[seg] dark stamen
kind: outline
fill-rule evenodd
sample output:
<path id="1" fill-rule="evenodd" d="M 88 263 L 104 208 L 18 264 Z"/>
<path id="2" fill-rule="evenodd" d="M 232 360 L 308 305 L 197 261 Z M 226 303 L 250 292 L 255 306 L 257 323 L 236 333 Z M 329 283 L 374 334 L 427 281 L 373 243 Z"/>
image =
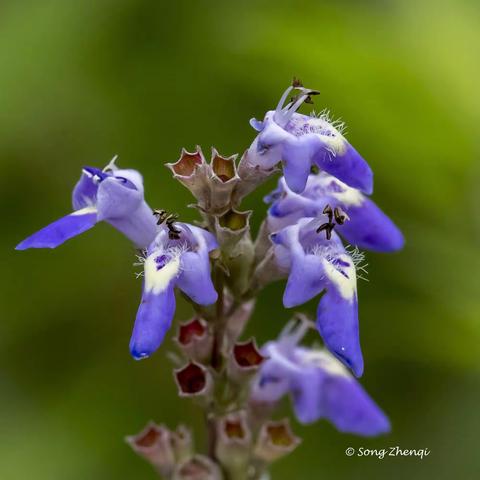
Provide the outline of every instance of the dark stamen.
<path id="1" fill-rule="evenodd" d="M 334 217 L 337 223 L 337 224 L 342 225 L 344 224 L 346 220 L 349 220 L 349 218 L 347 214 L 339 207 L 336 207 L 334 211 Z"/>
<path id="2" fill-rule="evenodd" d="M 327 204 L 324 208 L 322 213 L 328 217 L 328 222 L 322 224 L 316 229 L 316 233 L 321 233 L 319 232 L 325 231 L 327 240 L 331 240 L 332 232 L 336 224 L 343 225 L 345 221 L 349 219 L 348 215 L 338 206 L 333 210 L 332 210 L 331 206 Z M 333 221 L 335 218 L 335 222 Z"/>

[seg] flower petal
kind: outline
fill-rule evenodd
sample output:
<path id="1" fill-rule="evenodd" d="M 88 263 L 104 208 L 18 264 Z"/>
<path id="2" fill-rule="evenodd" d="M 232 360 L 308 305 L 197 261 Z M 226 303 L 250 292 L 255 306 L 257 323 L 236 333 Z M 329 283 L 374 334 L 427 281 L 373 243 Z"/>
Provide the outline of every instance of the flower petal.
<path id="1" fill-rule="evenodd" d="M 16 246 L 16 250 L 25 250 L 31 248 L 55 248 L 70 239 L 92 228 L 97 222 L 97 210 L 93 207 L 86 207 L 59 219 L 35 233 Z"/>
<path id="2" fill-rule="evenodd" d="M 201 248 L 204 248 L 208 252 L 218 248 L 218 243 L 214 235 L 206 230 L 202 228 L 192 225 L 188 225 L 193 235 L 197 242 L 197 243 L 201 244 Z"/>
<path id="3" fill-rule="evenodd" d="M 79 180 L 75 186 L 72 195 L 72 204 L 74 210 L 78 210 L 86 207 L 95 205 L 96 201 L 96 197 L 98 188 L 98 182 L 94 182 L 93 179 L 94 174 L 93 169 L 89 168 L 88 170 L 84 169 L 81 176 Z"/>
<path id="4" fill-rule="evenodd" d="M 301 423 L 306 424 L 312 423 L 316 421 L 320 418 L 321 414 L 322 386 L 325 375 L 321 370 L 313 368 L 304 367 L 297 375 L 292 382 L 291 389 L 294 409 L 296 417 Z"/>
<path id="5" fill-rule="evenodd" d="M 348 143 L 344 137 L 339 134 L 334 137 L 325 137 L 315 136 L 317 146 L 315 154 L 313 156 L 313 162 L 320 168 L 350 186 L 358 189 L 367 194 L 373 193 L 373 172 L 367 163 L 353 147 Z"/>
<path id="6" fill-rule="evenodd" d="M 317 327 L 328 349 L 338 358 L 353 371 L 356 376 L 359 377 L 363 374 L 363 359 L 359 339 L 358 310 L 358 305 L 356 293 L 350 298 L 346 298 L 334 286 L 329 286 L 326 292 L 319 302 L 317 313 Z"/>
<path id="7" fill-rule="evenodd" d="M 304 303 L 315 297 L 325 288 L 325 284 L 322 260 L 315 255 L 307 254 L 293 254 L 291 268 L 283 298 L 283 303 L 286 308 L 290 308 Z"/>
<path id="8" fill-rule="evenodd" d="M 174 282 L 170 281 L 164 290 L 157 294 L 152 290 L 148 291 L 144 291 L 140 305 L 137 314 L 130 342 L 130 351 L 132 356 L 138 360 L 149 356 L 156 351 L 163 341 L 165 335 L 171 325 L 175 311 L 176 305 L 174 291 Z"/>
<path id="9" fill-rule="evenodd" d="M 311 153 L 310 142 L 306 141 L 302 141 L 295 138 L 290 141 L 286 141 L 283 146 L 282 154 L 283 164 L 283 170 L 286 183 L 291 190 L 296 193 L 300 193 L 304 191 L 311 168 Z"/>
<path id="10" fill-rule="evenodd" d="M 194 252 L 184 252 L 181 257 L 181 272 L 177 284 L 179 288 L 195 302 L 201 305 L 210 305 L 216 302 L 218 296 L 211 279 L 209 260 L 207 256 Z"/>
<path id="11" fill-rule="evenodd" d="M 364 436 L 373 436 L 385 433 L 390 430 L 390 424 L 388 418 L 369 396 L 358 382 L 352 378 L 348 378 L 344 376 L 328 375 L 324 380 L 322 387 L 322 400 L 321 405 L 322 415 L 330 420 L 340 432 L 351 433 Z"/>
<path id="12" fill-rule="evenodd" d="M 152 242 L 155 237 L 157 229 L 156 220 L 151 209 L 144 200 L 142 177 L 139 173 L 133 170 L 116 170 L 114 176 L 110 176 L 101 182 L 98 189 L 97 200 L 98 216 L 99 220 L 105 220 L 126 236 L 139 248 L 145 248 Z"/>
<path id="13" fill-rule="evenodd" d="M 388 216 L 370 199 L 365 198 L 360 205 L 348 206 L 344 209 L 351 219 L 338 227 L 338 232 L 343 236 L 352 244 L 364 249 L 382 252 L 392 252 L 401 249 L 404 244 L 404 238 L 401 232 Z"/>

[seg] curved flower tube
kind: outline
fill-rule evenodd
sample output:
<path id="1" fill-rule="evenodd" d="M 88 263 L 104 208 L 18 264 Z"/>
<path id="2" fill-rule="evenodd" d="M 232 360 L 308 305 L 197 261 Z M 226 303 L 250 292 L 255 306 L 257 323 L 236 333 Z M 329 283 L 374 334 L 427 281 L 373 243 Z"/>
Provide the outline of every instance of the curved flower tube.
<path id="1" fill-rule="evenodd" d="M 315 227 L 317 223 L 316 219 L 303 218 L 297 223 L 271 235 L 274 245 L 275 257 L 278 267 L 289 275 L 283 298 L 284 307 L 290 308 L 303 304 L 325 291 L 318 305 L 317 314 L 317 327 L 328 349 L 359 377 L 363 372 L 363 358 L 359 340 L 358 307 L 355 261 L 345 249 L 340 239 L 334 232 L 330 240 L 326 239 L 324 235 L 318 234 Z"/>
<path id="2" fill-rule="evenodd" d="M 334 176 L 348 185 L 369 194 L 373 192 L 373 174 L 368 164 L 350 144 L 325 114 L 309 116 L 297 113 L 298 108 L 304 103 L 311 103 L 311 95 L 319 93 L 303 88 L 297 84 L 286 89 L 275 110 L 267 112 L 262 122 L 252 118 L 250 123 L 259 133 L 249 150 L 257 155 L 251 155 L 262 169 L 271 169 L 282 160 L 285 178 L 290 190 L 300 194 L 304 189 L 312 166 L 316 166 Z M 292 92 L 299 92 L 297 96 L 289 99 Z"/>
<path id="3" fill-rule="evenodd" d="M 144 278 L 142 299 L 138 310 L 129 348 L 134 359 L 142 359 L 151 355 L 161 344 L 167 331 L 171 325 L 175 311 L 175 299 L 174 290 L 176 286 L 196 303 L 202 305 L 209 305 L 215 303 L 217 299 L 217 293 L 214 288 L 210 274 L 209 252 L 218 247 L 217 241 L 211 233 L 195 226 L 182 223 L 175 223 L 176 235 L 172 236 L 167 227 L 163 226 L 148 249 L 144 261 Z"/>
<path id="4" fill-rule="evenodd" d="M 260 403 L 277 403 L 286 393 L 291 395 L 296 416 L 301 423 L 308 424 L 324 418 L 330 421 L 339 431 L 365 436 L 374 436 L 390 431 L 390 425 L 387 417 L 341 363 L 326 350 L 306 348 L 298 345 L 305 333 L 305 323 L 295 329 L 291 322 L 277 341 L 268 342 L 262 349 L 262 353 L 268 358 L 263 364 L 252 388 L 252 401 Z"/>
<path id="5" fill-rule="evenodd" d="M 404 244 L 404 238 L 401 232 L 388 216 L 371 200 L 360 191 L 347 185 L 329 174 L 324 172 L 317 174 L 309 174 L 305 190 L 300 194 L 293 192 L 288 186 L 284 177 L 280 178 L 277 189 L 265 198 L 265 202 L 271 204 L 268 217 L 268 223 L 270 231 L 275 231 L 292 224 L 302 217 L 320 217 L 326 205 L 330 205 L 332 209 L 339 207 L 347 214 L 349 220 L 342 224 L 337 224 L 334 229 L 351 244 L 363 249 L 381 252 L 391 252 L 401 249 Z"/>
<path id="6" fill-rule="evenodd" d="M 17 245 L 16 250 L 22 250 L 33 248 L 55 248 L 70 239 L 88 230 L 101 221 L 106 221 L 130 239 L 138 249 L 147 247 L 154 238 L 157 230 L 156 221 L 150 208 L 144 200 L 143 180 L 141 174 L 134 170 L 117 168 L 112 160 L 103 170 L 92 167 L 84 167 L 80 179 L 75 186 L 72 195 L 73 213 L 59 219 L 35 233 Z"/>

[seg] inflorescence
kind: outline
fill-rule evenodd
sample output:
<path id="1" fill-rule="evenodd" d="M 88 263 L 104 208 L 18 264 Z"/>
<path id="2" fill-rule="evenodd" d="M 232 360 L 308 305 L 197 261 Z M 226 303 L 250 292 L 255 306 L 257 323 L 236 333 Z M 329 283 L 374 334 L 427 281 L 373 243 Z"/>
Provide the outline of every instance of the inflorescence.
<path id="1" fill-rule="evenodd" d="M 183 425 L 174 430 L 151 422 L 138 434 L 126 438 L 134 451 L 151 463 L 160 476 L 169 480 L 244 480 L 265 479 L 270 464 L 294 450 L 301 441 L 292 432 L 288 419 L 275 419 L 276 406 L 288 395 L 298 422 L 308 424 L 325 418 L 341 431 L 370 437 L 390 431 L 389 420 L 355 379 L 363 374 L 364 364 L 359 338 L 357 279 L 365 271 L 363 250 L 391 253 L 402 248 L 404 241 L 400 231 L 369 197 L 373 189 L 373 174 L 368 164 L 343 136 L 343 126 L 331 121 L 328 113 L 305 115 L 297 112 L 303 104 L 311 104 L 318 91 L 305 88 L 297 78 L 284 92 L 275 110 L 266 112 L 264 119 L 249 121 L 258 134 L 237 163 L 236 156 L 224 157 L 214 149 L 208 162 L 199 146 L 193 153 L 183 150 L 178 161 L 167 165 L 176 179 L 192 192 L 202 219 L 198 226 L 178 221 L 178 216 L 163 209 L 152 210 L 145 200 L 142 175 L 135 170 L 118 168 L 115 157 L 104 168 L 84 167 L 72 195 L 73 211 L 22 241 L 16 249 L 53 248 L 105 221 L 129 238 L 137 251 L 137 264 L 142 270 L 143 291 L 130 342 L 131 355 L 138 360 L 150 357 L 161 345 L 175 318 L 176 291 L 180 291 L 193 307 L 194 317 L 180 324 L 174 340 L 181 355 L 172 357 L 176 363 L 173 374 L 181 397 L 193 399 L 205 412 L 208 448 L 196 451 L 190 430 Z M 273 281 L 287 279 L 282 303 L 286 309 L 300 306 L 320 296 L 315 324 L 300 314 L 284 328 L 280 336 L 259 348 L 255 339 L 240 339 L 252 314 L 259 291 Z M 281 169 L 283 173 L 275 190 L 264 198 L 269 210 L 257 235 L 253 239 L 249 221 L 251 212 L 241 210 L 241 200 Z M 303 342 L 307 332 L 316 330 L 317 339 L 310 347 Z M 317 347 L 319 337 L 325 346 Z"/>

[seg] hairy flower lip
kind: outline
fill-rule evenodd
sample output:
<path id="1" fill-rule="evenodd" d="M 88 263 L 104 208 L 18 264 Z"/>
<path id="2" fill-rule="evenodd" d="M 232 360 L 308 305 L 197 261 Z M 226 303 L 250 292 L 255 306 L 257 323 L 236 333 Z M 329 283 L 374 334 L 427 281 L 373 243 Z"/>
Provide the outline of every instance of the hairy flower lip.
<path id="1" fill-rule="evenodd" d="M 192 361 L 182 368 L 174 370 L 174 374 L 177 385 L 179 389 L 179 395 L 183 397 L 200 397 L 205 396 L 210 392 L 212 385 L 212 381 L 210 372 L 206 368 L 199 364 Z"/>

